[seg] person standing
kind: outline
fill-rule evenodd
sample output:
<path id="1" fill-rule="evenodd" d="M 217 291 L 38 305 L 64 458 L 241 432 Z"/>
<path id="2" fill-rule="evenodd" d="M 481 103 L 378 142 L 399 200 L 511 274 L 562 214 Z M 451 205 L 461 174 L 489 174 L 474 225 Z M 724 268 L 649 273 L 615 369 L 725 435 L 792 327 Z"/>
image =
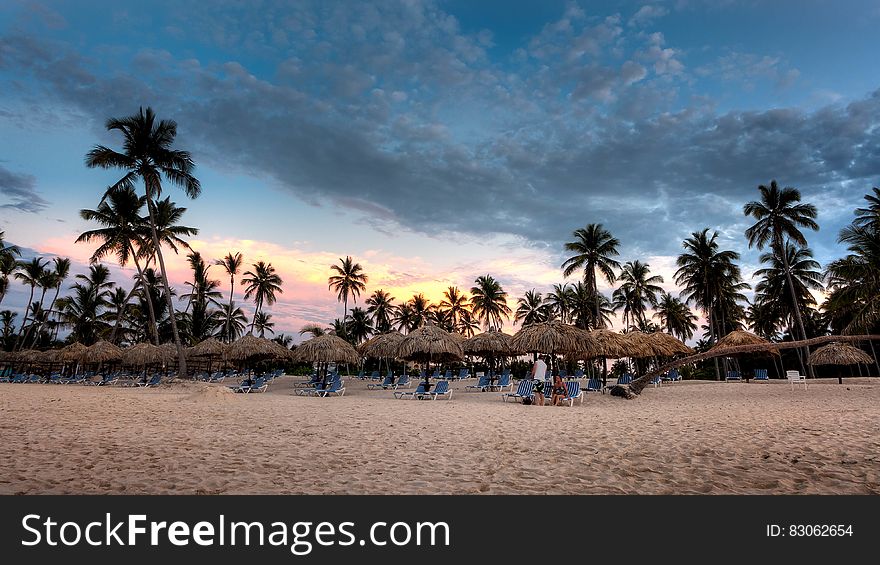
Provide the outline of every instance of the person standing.
<path id="1" fill-rule="evenodd" d="M 542 406 L 544 405 L 544 382 L 547 366 L 543 359 L 537 359 L 533 365 L 531 370 L 530 377 L 534 382 L 533 397 L 534 395 L 534 404 Z"/>

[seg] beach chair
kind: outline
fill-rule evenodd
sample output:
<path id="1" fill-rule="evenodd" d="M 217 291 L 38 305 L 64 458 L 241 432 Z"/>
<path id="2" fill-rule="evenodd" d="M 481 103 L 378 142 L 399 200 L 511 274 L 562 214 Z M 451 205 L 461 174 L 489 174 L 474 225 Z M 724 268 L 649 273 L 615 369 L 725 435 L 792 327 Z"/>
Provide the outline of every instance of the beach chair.
<path id="1" fill-rule="evenodd" d="M 490 385 L 490 389 L 496 391 L 501 391 L 505 389 L 512 390 L 512 384 L 511 375 L 508 369 L 500 376 L 497 383 Z"/>
<path id="2" fill-rule="evenodd" d="M 404 372 L 398 379 L 396 383 L 393 383 L 391 388 L 395 389 L 402 388 L 408 388 L 411 384 L 410 376 Z"/>
<path id="3" fill-rule="evenodd" d="M 489 375 L 480 376 L 477 384 L 467 385 L 465 388 L 469 390 L 477 390 L 483 392 L 488 389 L 489 385 Z"/>
<path id="4" fill-rule="evenodd" d="M 586 375 L 582 369 L 577 369 L 574 374 L 571 378 L 578 379 L 582 378 Z"/>
<path id="5" fill-rule="evenodd" d="M 803 383 L 805 391 L 807 389 L 807 385 L 806 376 L 799 374 L 799 371 L 786 371 L 786 375 L 789 382 L 793 391 L 796 383 Z"/>
<path id="6" fill-rule="evenodd" d="M 394 386 L 394 382 L 393 375 L 389 373 L 385 378 L 382 383 L 368 383 L 366 387 L 370 390 L 380 389 L 386 389 Z"/>
<path id="7" fill-rule="evenodd" d="M 741 376 L 739 372 L 734 370 L 729 370 L 726 375 L 725 380 L 726 382 L 735 381 L 740 381 L 741 383 Z"/>
<path id="8" fill-rule="evenodd" d="M 335 382 L 341 382 L 341 377 L 335 372 L 325 386 L 321 380 L 311 388 L 301 388 L 293 390 L 295 394 L 301 396 L 313 396 L 318 395 L 322 392 L 332 389 Z"/>
<path id="9" fill-rule="evenodd" d="M 149 381 L 143 382 L 138 381 L 138 386 L 145 388 L 154 387 L 159 385 L 161 381 L 161 376 L 157 374 L 152 376 L 152 377 Z"/>
<path id="10" fill-rule="evenodd" d="M 663 380 L 673 382 L 682 380 L 681 376 L 677 369 L 672 369 L 664 376 Z"/>
<path id="11" fill-rule="evenodd" d="M 603 387 L 600 379 L 596 377 L 591 377 L 584 388 L 584 392 L 600 392 L 604 393 Z"/>
<path id="12" fill-rule="evenodd" d="M 380 380 L 381 378 L 379 370 L 375 370 L 370 374 L 369 379 L 374 380 Z"/>
<path id="13" fill-rule="evenodd" d="M 395 391 L 393 394 L 396 399 L 413 398 L 417 395 L 422 395 L 426 394 L 424 382 L 420 382 L 416 389 L 413 391 Z"/>
<path id="14" fill-rule="evenodd" d="M 294 383 L 293 386 L 295 389 L 300 388 L 314 388 L 322 383 L 322 378 L 317 375 L 312 375 L 309 381 L 302 381 Z M 235 388 L 234 386 L 230 388 Z"/>
<path id="15" fill-rule="evenodd" d="M 623 385 L 632 383 L 633 379 L 633 376 L 629 374 L 625 374 L 620 376 L 617 380 L 617 385 Z"/>
<path id="16" fill-rule="evenodd" d="M 316 389 L 314 396 L 321 397 L 327 397 L 331 395 L 338 396 L 344 396 L 345 388 L 342 379 L 334 379 L 327 388 L 323 389 Z"/>
<path id="17" fill-rule="evenodd" d="M 558 374 L 561 378 L 565 379 L 568 378 L 567 371 L 565 368 L 560 368 L 558 372 Z"/>
<path id="18" fill-rule="evenodd" d="M 470 373 L 469 368 L 461 368 L 457 377 L 460 380 L 465 379 L 470 377 Z"/>
<path id="19" fill-rule="evenodd" d="M 570 406 L 574 406 L 573 405 L 574 400 L 579 400 L 581 404 L 583 401 L 583 393 L 580 389 L 580 383 L 576 380 L 571 380 L 566 383 L 566 394 L 564 398 L 563 396 L 562 402 L 568 402 Z"/>
<path id="20" fill-rule="evenodd" d="M 447 369 L 444 373 L 443 378 L 443 380 L 449 381 L 453 378 L 452 371 L 451 369 Z"/>
<path id="21" fill-rule="evenodd" d="M 651 384 L 656 388 L 661 386 L 662 380 L 661 375 L 657 375 L 650 380 L 650 384 Z"/>
<path id="22" fill-rule="evenodd" d="M 451 399 L 452 391 L 449 387 L 449 381 L 440 380 L 433 389 L 420 395 L 414 395 L 414 399 L 423 399 L 428 398 L 432 400 L 436 400 L 441 397 Z"/>
<path id="23" fill-rule="evenodd" d="M 96 383 L 99 386 L 108 386 L 113 385 L 117 383 L 119 379 L 119 374 L 110 374 L 103 376 L 102 380 Z"/>
<path id="24" fill-rule="evenodd" d="M 508 398 L 517 399 L 521 399 L 527 397 L 532 397 L 534 389 L 534 380 L 523 379 L 519 384 L 515 392 L 501 393 L 501 398 L 505 403 Z"/>
<path id="25" fill-rule="evenodd" d="M 754 373 L 754 377 L 753 377 L 755 381 L 768 381 L 769 379 L 767 369 L 759 368 L 760 369 L 755 369 Z"/>

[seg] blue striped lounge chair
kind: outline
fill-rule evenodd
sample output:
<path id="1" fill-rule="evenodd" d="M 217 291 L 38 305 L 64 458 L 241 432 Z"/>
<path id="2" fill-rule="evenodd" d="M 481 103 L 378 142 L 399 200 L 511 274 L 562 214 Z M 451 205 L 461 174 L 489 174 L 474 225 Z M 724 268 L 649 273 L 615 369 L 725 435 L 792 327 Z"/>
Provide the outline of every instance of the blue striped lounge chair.
<path id="1" fill-rule="evenodd" d="M 328 390 L 333 387 L 333 384 L 341 380 L 340 376 L 335 372 L 325 386 L 324 385 L 323 381 L 319 382 L 311 388 L 294 389 L 294 393 L 300 396 L 313 396 L 317 395 L 322 391 Z"/>
<path id="2" fill-rule="evenodd" d="M 583 378 L 585 374 L 583 370 L 581 369 L 577 369 L 574 374 L 572 378 L 577 379 Z"/>
<path id="3" fill-rule="evenodd" d="M 389 374 L 385 378 L 382 383 L 368 383 L 366 387 L 370 390 L 380 389 L 386 389 L 394 385 L 393 379 L 393 375 Z"/>
<path id="4" fill-rule="evenodd" d="M 562 400 L 562 402 L 568 402 L 570 406 L 574 406 L 573 405 L 574 400 L 579 400 L 581 404 L 583 401 L 583 393 L 580 389 L 580 383 L 576 380 L 571 380 L 566 383 L 566 396 Z"/>
<path id="5" fill-rule="evenodd" d="M 451 369 L 447 369 L 444 373 L 443 378 L 443 380 L 450 380 L 453 378 L 452 371 Z"/>
<path id="6" fill-rule="evenodd" d="M 729 370 L 724 380 L 728 382 L 733 381 L 740 381 L 742 380 L 739 372 L 734 370 Z"/>
<path id="7" fill-rule="evenodd" d="M 656 388 L 661 386 L 662 380 L 661 375 L 657 375 L 651 379 L 650 384 L 651 384 Z"/>
<path id="8" fill-rule="evenodd" d="M 159 385 L 161 381 L 161 375 L 156 374 L 148 381 L 142 382 L 144 383 L 139 382 L 138 385 L 144 388 L 154 387 Z"/>
<path id="9" fill-rule="evenodd" d="M 769 379 L 767 369 L 755 369 L 754 374 L 754 381 L 768 381 Z"/>
<path id="10" fill-rule="evenodd" d="M 370 374 L 369 379 L 373 380 L 377 380 L 381 379 L 380 372 L 377 370 L 375 370 Z"/>
<path id="11" fill-rule="evenodd" d="M 488 389 L 489 385 L 489 375 L 480 376 L 477 384 L 468 385 L 464 388 L 471 390 L 477 390 L 483 392 Z"/>
<path id="12" fill-rule="evenodd" d="M 629 384 L 633 381 L 633 376 L 629 374 L 624 374 L 619 377 L 616 384 L 618 385 L 622 385 Z"/>
<path id="13" fill-rule="evenodd" d="M 591 377 L 588 381 L 584 389 L 585 392 L 604 392 L 602 385 L 601 380 L 596 377 Z"/>
<path id="14" fill-rule="evenodd" d="M 441 377 L 440 369 L 438 367 L 431 376 L 431 378 L 438 379 Z"/>
<path id="15" fill-rule="evenodd" d="M 567 377 L 567 370 L 564 368 L 560 368 L 558 372 L 558 374 L 561 378 L 566 379 Z"/>
<path id="16" fill-rule="evenodd" d="M 345 391 L 343 380 L 340 378 L 333 380 L 327 388 L 321 389 L 316 389 L 314 396 L 323 397 L 327 397 L 331 395 L 338 396 L 343 396 Z"/>
<path id="17" fill-rule="evenodd" d="M 414 391 L 402 391 L 398 390 L 394 392 L 394 397 L 397 399 L 411 398 L 415 398 L 415 395 L 422 395 L 426 394 L 424 381 L 421 381 L 417 387 Z"/>
<path id="18" fill-rule="evenodd" d="M 402 373 L 396 382 L 392 384 L 390 388 L 394 389 L 403 388 L 408 388 L 411 384 L 410 376 L 406 373 Z"/>
<path id="19" fill-rule="evenodd" d="M 677 369 L 671 369 L 667 374 L 663 376 L 662 380 L 673 382 L 682 380 L 682 377 Z"/>
<path id="20" fill-rule="evenodd" d="M 312 375 L 309 381 L 302 381 L 294 383 L 293 386 L 295 388 L 314 388 L 322 383 L 322 379 L 319 375 Z"/>
<path id="21" fill-rule="evenodd" d="M 432 400 L 436 400 L 441 397 L 448 399 L 451 399 L 452 393 L 452 389 L 449 388 L 449 381 L 440 380 L 433 389 L 421 395 L 415 395 L 415 399 L 423 399 L 428 398 Z"/>
<path id="22" fill-rule="evenodd" d="M 494 390 L 501 391 L 505 389 L 512 390 L 512 384 L 511 375 L 509 370 L 503 373 L 495 384 L 491 385 L 491 388 Z"/>
<path id="23" fill-rule="evenodd" d="M 470 377 L 470 372 L 469 368 L 461 368 L 457 377 L 457 379 L 462 380 Z"/>
<path id="24" fill-rule="evenodd" d="M 502 393 L 501 397 L 504 402 L 509 398 L 515 399 L 514 400 L 532 396 L 534 389 L 534 381 L 529 379 L 523 379 L 519 384 L 515 392 Z"/>

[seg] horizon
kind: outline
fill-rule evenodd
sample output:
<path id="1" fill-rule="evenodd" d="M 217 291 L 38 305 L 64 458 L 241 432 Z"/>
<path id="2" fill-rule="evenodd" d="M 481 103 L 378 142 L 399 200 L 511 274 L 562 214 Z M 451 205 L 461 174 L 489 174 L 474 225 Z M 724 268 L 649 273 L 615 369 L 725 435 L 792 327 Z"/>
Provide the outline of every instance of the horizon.
<path id="1" fill-rule="evenodd" d="M 106 119 L 134 114 L 142 105 L 179 124 L 175 148 L 191 151 L 204 192 L 195 200 L 170 185 L 162 193 L 188 209 L 181 222 L 201 230 L 188 243 L 210 263 L 236 250 L 244 254 L 245 270 L 258 260 L 270 261 L 284 280 L 283 293 L 270 309 L 276 330 L 302 342 L 298 330 L 307 323 L 330 325 L 343 309 L 326 285 L 332 263 L 351 255 L 371 279 L 355 306 L 381 287 L 401 302 L 420 292 L 435 304 L 449 285 L 468 293 L 477 276 L 490 274 L 504 286 L 511 309 L 525 292 L 579 279 L 562 277 L 563 247 L 576 229 L 599 222 L 621 241 L 619 260 L 646 262 L 668 292 L 679 295 L 672 276 L 683 238 L 706 227 L 719 232 L 721 247 L 739 252 L 745 281 L 754 286 L 760 251 L 749 248 L 743 231 L 754 221 L 741 210 L 771 180 L 800 189 L 806 202 L 817 205 L 820 231 L 805 233 L 821 267 L 846 253 L 836 238 L 880 176 L 880 76 L 867 30 L 880 19 L 880 9 L 866 0 L 845 11 L 825 2 L 732 2 L 716 6 L 680 0 L 676 2 L 607 2 L 595 8 L 574 2 L 528 3 L 506 10 L 500 2 L 391 2 L 369 5 L 266 3 L 261 11 L 225 6 L 207 12 L 190 3 L 158 3 L 167 8 L 151 10 L 136 3 L 97 3 L 84 7 L 24 1 L 0 7 L 0 206 L 7 243 L 23 247 L 22 260 L 34 255 L 71 257 L 75 273 L 85 272 L 95 245 L 72 243 L 80 233 L 96 226 L 78 218 L 79 209 L 95 209 L 105 188 L 122 174 L 84 167 L 84 156 L 96 143 L 119 149 L 122 136 L 104 129 Z M 180 295 L 191 274 L 184 255 L 165 252 L 171 282 Z M 14 280 L 0 308 L 22 313 L 29 289 Z M 114 282 L 130 289 L 134 266 L 121 269 L 108 258 Z M 210 274 L 228 300 L 228 278 L 215 266 Z M 253 313 L 237 285 L 236 302 Z M 613 288 L 600 279 L 599 290 L 609 297 Z M 798 8 L 797 21 L 785 21 Z"/>

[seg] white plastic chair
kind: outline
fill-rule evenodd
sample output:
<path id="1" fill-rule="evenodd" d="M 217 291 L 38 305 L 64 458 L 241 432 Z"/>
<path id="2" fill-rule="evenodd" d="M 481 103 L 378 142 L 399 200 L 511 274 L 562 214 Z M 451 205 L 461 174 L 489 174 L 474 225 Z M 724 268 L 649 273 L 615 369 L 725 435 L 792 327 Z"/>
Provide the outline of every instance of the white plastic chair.
<path id="1" fill-rule="evenodd" d="M 796 383 L 803 383 L 805 389 L 806 391 L 807 387 L 806 376 L 799 374 L 799 371 L 786 371 L 786 375 L 792 389 L 793 390 Z"/>

